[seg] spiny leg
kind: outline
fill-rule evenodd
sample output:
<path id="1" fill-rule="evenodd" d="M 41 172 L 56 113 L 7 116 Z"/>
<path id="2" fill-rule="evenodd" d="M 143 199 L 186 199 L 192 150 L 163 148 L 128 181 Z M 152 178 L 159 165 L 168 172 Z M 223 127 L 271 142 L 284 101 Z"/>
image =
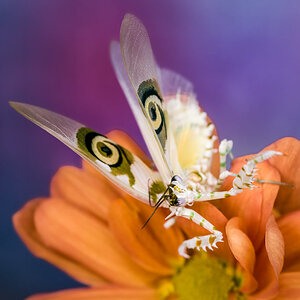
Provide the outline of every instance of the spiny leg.
<path id="1" fill-rule="evenodd" d="M 270 180 L 264 180 L 257 178 L 253 178 L 253 181 L 260 183 L 264 183 L 277 185 L 288 186 L 292 187 L 293 185 L 288 183 L 276 181 Z M 231 172 L 227 171 L 226 176 L 226 177 L 231 176 L 237 177 L 238 174 Z"/>
<path id="2" fill-rule="evenodd" d="M 244 188 L 253 188 L 253 183 L 256 170 L 256 164 L 268 159 L 275 155 L 282 155 L 282 152 L 272 151 L 265 151 L 247 160 L 247 162 L 242 168 L 233 181 L 233 187 L 228 191 L 204 192 L 190 191 L 186 191 L 184 197 L 186 200 L 186 204 L 192 205 L 191 204 L 196 201 L 206 201 L 220 199 L 230 197 L 242 192 Z M 223 172 L 224 177 L 231 175 L 236 175 L 228 171 Z M 182 197 L 182 195 L 178 195 L 178 197 Z"/>
<path id="3" fill-rule="evenodd" d="M 254 175 L 256 174 L 256 170 L 255 168 L 257 163 L 259 163 L 268 159 L 275 155 L 282 155 L 282 153 L 281 152 L 273 151 L 265 151 L 261 153 L 254 156 L 247 160 L 247 162 L 236 176 L 236 177 L 233 181 L 233 188 L 235 188 L 239 193 L 242 192 L 243 188 L 252 188 L 253 186 L 253 181 L 255 180 Z"/>
<path id="4" fill-rule="evenodd" d="M 223 237 L 222 232 L 218 231 L 210 222 L 205 219 L 199 214 L 192 209 L 188 209 L 184 207 L 175 207 L 177 208 L 172 207 L 171 210 L 176 216 L 180 216 L 190 220 L 208 230 L 212 234 L 191 238 L 193 239 L 186 240 L 180 245 L 178 251 L 180 255 L 186 258 L 190 258 L 186 251 L 188 249 L 195 249 L 199 250 L 202 248 L 205 252 L 207 247 L 213 251 L 212 247 L 217 247 L 217 242 L 223 242 Z"/>
<path id="5" fill-rule="evenodd" d="M 236 177 L 233 181 L 233 187 L 227 192 L 201 193 L 187 190 L 176 195 L 182 203 L 180 205 L 190 205 L 195 201 L 204 201 L 224 198 L 235 195 L 242 192 L 244 188 L 252 188 L 254 177 L 256 170 L 256 164 L 268 159 L 275 155 L 282 155 L 282 153 L 274 151 L 266 151 L 250 158 L 237 175 L 228 171 L 226 175 L 236 175 Z M 177 216 L 180 216 L 190 220 L 208 230 L 212 234 L 192 238 L 183 242 L 178 249 L 180 255 L 188 259 L 190 257 L 187 253 L 187 249 L 195 249 L 199 250 L 202 248 L 205 252 L 207 247 L 213 251 L 212 247 L 217 247 L 216 244 L 223 241 L 222 232 L 218 231 L 213 225 L 192 209 L 188 209 L 182 206 L 178 207 L 170 207 L 171 214 L 165 219 L 172 218 L 165 223 L 165 228 L 173 225 Z"/>
<path id="6" fill-rule="evenodd" d="M 176 217 L 171 217 L 173 218 L 170 218 L 167 220 L 166 221 L 164 224 L 164 227 L 167 229 L 174 225 L 176 222 Z"/>

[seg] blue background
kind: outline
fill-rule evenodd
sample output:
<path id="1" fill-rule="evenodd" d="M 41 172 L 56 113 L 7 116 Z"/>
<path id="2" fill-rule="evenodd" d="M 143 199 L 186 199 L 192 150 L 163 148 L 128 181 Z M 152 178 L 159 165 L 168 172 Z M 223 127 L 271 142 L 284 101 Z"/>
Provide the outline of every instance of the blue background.
<path id="1" fill-rule="evenodd" d="M 110 41 L 119 38 L 120 24 L 125 13 L 130 12 L 140 18 L 148 30 L 156 58 L 160 65 L 177 71 L 192 81 L 200 103 L 216 124 L 220 137 L 233 139 L 235 156 L 258 152 L 267 145 L 284 136 L 299 137 L 300 87 L 300 2 L 279 0 L 225 1 L 181 1 L 177 0 L 163 1 L 120 1 L 36 0 L 28 1 L 0 0 L 0 114 L 1 151 L 0 170 L 1 174 L 0 187 L 1 192 L 0 229 L 0 299 L 22 299 L 30 294 L 80 286 L 65 274 L 47 263 L 32 256 L 19 239 L 12 227 L 11 216 L 29 200 L 35 197 L 49 194 L 49 181 L 59 166 L 70 164 L 80 166 L 80 159 L 62 144 L 20 116 L 7 105 L 9 100 L 21 101 L 41 106 L 59 112 L 83 123 L 100 132 L 105 133 L 112 129 L 121 128 L 133 137 L 144 147 L 141 136 L 111 67 L 108 50 Z"/>

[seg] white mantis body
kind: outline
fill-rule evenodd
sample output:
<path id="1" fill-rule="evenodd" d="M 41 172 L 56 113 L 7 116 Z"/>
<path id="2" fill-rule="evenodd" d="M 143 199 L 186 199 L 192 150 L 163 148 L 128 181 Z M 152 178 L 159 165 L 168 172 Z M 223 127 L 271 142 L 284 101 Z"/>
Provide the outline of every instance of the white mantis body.
<path id="1" fill-rule="evenodd" d="M 211 233 L 209 235 L 196 237 L 185 241 L 179 246 L 179 254 L 186 258 L 190 258 L 186 250 L 191 249 L 204 250 L 208 249 L 213 250 L 213 247 L 217 247 L 217 243 L 223 241 L 223 236 L 221 231 L 191 208 L 186 208 L 191 206 L 196 202 L 207 201 L 226 198 L 242 193 L 244 188 L 253 189 L 253 181 L 255 181 L 256 165 L 261 162 L 270 158 L 275 155 L 281 155 L 281 153 L 276 151 L 265 151 L 249 159 L 241 169 L 238 174 L 231 173 L 226 168 L 226 160 L 228 155 L 232 157 L 232 152 L 233 141 L 225 139 L 221 141 L 218 149 L 213 148 L 217 137 L 213 135 L 214 125 L 208 122 L 205 113 L 196 108 L 191 109 L 186 107 L 191 105 L 181 101 L 179 92 L 174 100 L 169 100 L 167 107 L 167 112 L 170 120 L 169 125 L 175 133 L 175 140 L 182 138 L 181 122 L 177 120 L 183 119 L 183 126 L 187 128 L 187 120 L 194 125 L 188 125 L 197 131 L 198 138 L 202 140 L 202 155 L 189 167 L 184 170 L 180 170 L 180 175 L 177 174 L 172 177 L 168 186 L 170 190 L 167 197 L 165 195 L 155 204 L 160 204 L 165 200 L 165 206 L 170 208 L 171 213 L 166 219 L 165 227 L 167 228 L 175 224 L 177 217 L 183 217 L 203 227 Z M 216 178 L 211 171 L 213 156 L 218 151 L 220 164 L 219 177 Z M 229 191 L 221 191 L 220 189 L 224 179 L 229 176 L 234 176 L 233 185 Z M 174 115 L 174 106 L 182 106 L 180 110 L 176 110 Z M 169 200 L 170 193 L 173 197 Z M 193 101 L 193 97 L 189 101 Z M 267 182 L 261 180 L 259 182 Z"/>
<path id="2" fill-rule="evenodd" d="M 210 234 L 193 238 L 185 241 L 179 246 L 179 254 L 188 259 L 187 249 L 211 249 L 223 240 L 222 233 L 190 207 L 196 202 L 226 198 L 242 192 L 246 188 L 252 188 L 256 164 L 281 153 L 273 151 L 266 151 L 248 160 L 238 174 L 233 174 L 226 170 L 226 156 L 231 155 L 232 141 L 222 140 L 217 150 L 214 145 L 217 138 L 214 134 L 214 125 L 208 122 L 206 113 L 200 110 L 193 91 L 192 84 L 181 76 L 171 71 L 159 68 L 154 59 L 149 38 L 146 30 L 139 20 L 131 15 L 126 15 L 121 26 L 120 43 L 114 41 L 111 45 L 111 57 L 116 74 L 144 138 L 157 170 L 150 168 L 132 153 L 103 135 L 96 132 L 75 121 L 39 107 L 15 102 L 10 103 L 15 109 L 27 118 L 53 135 L 90 163 L 100 172 L 115 184 L 123 189 L 136 198 L 143 202 L 153 204 L 157 208 L 161 205 L 170 209 L 171 213 L 166 219 L 165 228 L 173 225 L 178 217 L 186 218 L 208 230 Z M 211 171 L 213 156 L 215 152 L 219 152 L 220 160 L 220 175 L 216 178 Z M 232 188 L 228 191 L 220 191 L 223 180 L 228 176 L 235 176 Z"/>

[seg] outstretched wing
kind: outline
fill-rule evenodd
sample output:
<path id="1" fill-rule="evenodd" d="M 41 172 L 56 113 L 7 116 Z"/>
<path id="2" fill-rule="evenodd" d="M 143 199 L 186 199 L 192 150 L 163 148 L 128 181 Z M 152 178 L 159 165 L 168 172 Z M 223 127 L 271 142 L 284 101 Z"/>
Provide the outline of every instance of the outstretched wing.
<path id="1" fill-rule="evenodd" d="M 129 80 L 125 69 L 123 63 L 120 51 L 120 44 L 115 41 L 111 43 L 110 51 L 112 63 L 119 82 L 124 92 L 138 125 L 143 136 L 148 149 L 155 164 L 166 184 L 170 183 L 171 170 L 166 160 L 166 157 L 160 143 L 157 139 L 156 134 L 146 116 L 144 112 L 141 108 L 140 104 L 134 90 Z"/>
<path id="2" fill-rule="evenodd" d="M 133 196 L 144 202 L 148 202 L 148 187 L 150 178 L 151 189 L 150 189 L 153 200 L 161 193 L 162 185 L 160 177 L 158 173 L 152 170 L 146 165 L 135 155 L 120 145 L 117 144 L 103 135 L 96 132 L 81 124 L 66 117 L 39 107 L 17 102 L 10 102 L 10 105 L 18 112 L 28 119 L 54 136 L 91 164 L 113 183 L 120 187 Z M 157 184 L 161 186 L 160 192 L 152 187 L 158 185 Z"/>
<path id="3" fill-rule="evenodd" d="M 190 99 L 195 99 L 195 96 L 192 83 L 181 75 L 171 70 L 163 68 L 158 68 L 158 72 L 159 80 L 161 84 L 162 92 L 165 101 L 166 101 L 171 98 L 175 98 L 178 93 L 182 97 L 186 97 Z"/>
<path id="4" fill-rule="evenodd" d="M 180 172 L 178 163 L 176 166 L 177 156 L 175 143 L 172 134 L 168 129 L 168 119 L 167 114 L 164 108 L 163 99 L 158 80 L 158 72 L 154 58 L 148 34 L 142 23 L 133 15 L 127 14 L 122 23 L 120 37 L 120 50 L 124 68 L 119 57 L 120 55 L 117 49 L 117 43 L 113 43 L 111 49 L 111 55 L 117 75 L 127 97 L 150 152 L 151 155 L 165 183 L 169 183 L 170 179 L 174 173 L 178 174 Z M 130 81 L 132 87 L 128 87 Z M 134 93 L 137 97 L 132 97 Z M 126 80 L 126 72 L 128 76 Z"/>

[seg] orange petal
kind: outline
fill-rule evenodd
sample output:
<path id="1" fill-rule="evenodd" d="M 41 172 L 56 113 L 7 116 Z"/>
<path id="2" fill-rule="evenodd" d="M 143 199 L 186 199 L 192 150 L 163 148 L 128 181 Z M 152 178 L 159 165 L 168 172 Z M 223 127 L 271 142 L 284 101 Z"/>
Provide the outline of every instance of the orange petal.
<path id="1" fill-rule="evenodd" d="M 144 268 L 151 272 L 162 275 L 171 275 L 173 271 L 167 260 L 164 251 L 160 242 L 161 239 L 168 239 L 169 233 L 161 224 L 156 230 L 160 230 L 161 234 L 160 239 L 157 239 L 152 229 L 151 224 L 148 224 L 142 231 L 141 229 L 146 220 L 145 216 L 134 203 L 134 199 L 129 203 L 127 203 L 121 199 L 113 202 L 110 209 L 110 227 L 116 237 L 120 243 L 133 259 L 136 262 Z M 149 209 L 148 217 L 152 210 Z M 156 213 L 159 215 L 160 211 Z M 157 216 L 152 217 L 156 218 Z"/>
<path id="2" fill-rule="evenodd" d="M 275 298 L 278 300 L 285 300 L 296 299 L 300 299 L 300 272 L 290 272 L 288 273 L 284 273 L 280 274 L 279 280 L 279 284 L 280 284 L 278 297 Z"/>
<path id="3" fill-rule="evenodd" d="M 274 216 L 270 216 L 266 226 L 266 233 L 265 240 L 266 250 L 271 264 L 274 270 L 276 276 L 278 279 L 279 274 L 281 271 L 283 266 L 284 260 L 284 242 L 283 237 L 281 233 L 275 220 Z"/>
<path id="4" fill-rule="evenodd" d="M 299 232 L 300 224 L 300 210 L 287 214 L 278 220 L 278 225 L 281 232 L 283 236 L 285 245 L 285 256 L 284 271 L 295 270 L 295 266 L 299 266 L 300 262 L 300 242 L 299 244 L 300 236 L 300 230 Z M 300 271 L 300 269 L 297 270 Z"/>
<path id="5" fill-rule="evenodd" d="M 256 290 L 258 285 L 257 281 L 251 273 L 244 270 L 242 272 L 242 276 L 243 280 L 242 285 L 240 288 L 240 291 L 245 294 L 250 294 Z"/>
<path id="6" fill-rule="evenodd" d="M 236 196 L 223 199 L 217 201 L 217 205 L 222 212 L 229 218 L 237 216 L 243 219 L 246 229 L 246 233 L 250 238 L 256 250 L 260 247 L 264 239 L 265 230 L 267 221 L 272 212 L 273 207 L 279 187 L 273 184 L 258 184 L 257 187 L 252 190 L 246 189 L 240 194 Z M 258 171 L 256 177 L 260 179 L 269 180 L 280 181 L 280 177 L 278 171 L 268 163 L 268 160 L 257 165 Z M 241 157 L 234 160 L 231 171 L 237 174 L 246 162 L 246 158 L 252 157 L 248 156 L 246 157 Z M 229 190 L 232 186 L 232 178 L 228 178 L 223 185 L 222 190 Z"/>
<path id="7" fill-rule="evenodd" d="M 229 220 L 226 226 L 226 233 L 229 245 L 232 252 L 235 257 L 240 264 L 244 269 L 250 273 L 253 273 L 255 261 L 255 252 L 254 247 L 250 240 L 245 233 L 241 229 L 242 227 L 241 222 L 241 218 L 236 217 Z"/>
<path id="8" fill-rule="evenodd" d="M 105 300 L 154 300 L 156 299 L 154 290 L 146 288 L 141 289 L 139 288 L 132 288 L 117 286 L 106 286 L 102 288 L 81 288 L 61 291 L 52 293 L 42 294 L 37 295 L 27 298 L 27 300 L 100 300 L 98 299 Z"/>
<path id="9" fill-rule="evenodd" d="M 14 214 L 13 219 L 13 223 L 16 230 L 18 234 L 28 248 L 34 255 L 47 261 L 61 269 L 67 273 L 72 277 L 81 282 L 88 285 L 97 286 L 101 285 L 105 280 L 97 273 L 87 269 L 87 268 L 78 262 L 70 258 L 65 256 L 58 252 L 52 249 L 45 246 L 36 230 L 34 222 L 34 214 L 37 208 L 44 201 L 48 201 L 45 199 L 36 199 L 27 203 L 21 210 Z"/>
<path id="10" fill-rule="evenodd" d="M 284 271 L 287 272 L 300 272 L 300 261 L 299 261 L 296 263 L 290 264 L 286 266 L 284 264 Z"/>
<path id="11" fill-rule="evenodd" d="M 278 294 L 279 284 L 272 265 L 269 260 L 268 254 L 264 246 L 256 253 L 256 262 L 255 266 L 254 275 L 258 283 L 258 287 L 255 294 L 249 299 L 272 299 Z"/>
<path id="12" fill-rule="evenodd" d="M 279 285 L 277 281 L 271 281 L 266 287 L 258 292 L 248 296 L 247 297 L 248 300 L 266 300 L 275 299 L 274 296 L 275 298 L 278 294 L 279 290 Z"/>
<path id="13" fill-rule="evenodd" d="M 51 199 L 40 204 L 35 213 L 35 222 L 37 230 L 40 235 L 42 240 L 47 246 L 80 263 L 93 272 L 102 276 L 109 281 L 119 284 L 124 284 L 128 286 L 144 286 L 153 280 L 153 276 L 136 265 L 124 251 L 111 234 L 106 225 L 92 215 L 64 201 L 57 199 Z"/>
<path id="14" fill-rule="evenodd" d="M 165 229 L 164 226 L 166 216 L 170 213 L 169 209 L 164 208 L 160 208 L 158 212 L 153 216 L 146 226 L 152 234 L 160 249 L 160 257 L 162 254 L 168 259 L 178 258 L 178 248 L 184 239 L 182 231 L 177 227 L 179 226 L 174 226 L 168 229 Z M 153 208 L 132 198 L 133 197 L 127 197 L 127 203 L 130 202 L 130 204 L 134 205 L 139 212 L 142 222 L 145 222 L 150 216 L 153 212 Z M 136 232 L 140 232 L 140 228 L 136 228 Z"/>
<path id="15" fill-rule="evenodd" d="M 224 239 L 224 243 L 218 243 L 218 249 L 213 250 L 215 251 L 213 253 L 229 262 L 232 262 L 234 258 L 233 257 L 227 242 L 226 237 L 224 234 L 225 230 L 225 225 L 227 221 L 226 217 L 215 206 L 208 202 L 202 202 L 200 203 L 195 203 L 192 208 L 207 220 L 211 223 L 219 230 L 223 233 Z M 175 226 L 179 226 L 184 232 L 187 236 L 187 238 L 192 238 L 196 236 L 207 235 L 209 232 L 202 227 L 189 220 L 179 217 L 181 218 L 177 218 Z"/>
<path id="16" fill-rule="evenodd" d="M 75 205 L 84 210 L 97 216 L 103 220 L 107 220 L 109 204 L 114 199 L 118 197 L 117 191 L 108 184 L 102 178 L 91 173 L 71 166 L 67 166 L 59 169 L 53 178 L 51 184 L 51 196 L 68 201 L 70 203 Z"/>
<path id="17" fill-rule="evenodd" d="M 279 151 L 285 154 L 285 156 L 278 156 L 274 157 L 269 160 L 272 165 L 280 172 L 281 180 L 283 182 L 293 184 L 294 188 L 287 186 L 281 186 L 279 192 L 275 205 L 278 210 L 283 214 L 296 210 L 300 209 L 300 203 L 299 199 L 300 189 L 300 141 L 294 138 L 288 137 L 279 140 L 272 144 L 266 148 L 272 150 Z"/>

